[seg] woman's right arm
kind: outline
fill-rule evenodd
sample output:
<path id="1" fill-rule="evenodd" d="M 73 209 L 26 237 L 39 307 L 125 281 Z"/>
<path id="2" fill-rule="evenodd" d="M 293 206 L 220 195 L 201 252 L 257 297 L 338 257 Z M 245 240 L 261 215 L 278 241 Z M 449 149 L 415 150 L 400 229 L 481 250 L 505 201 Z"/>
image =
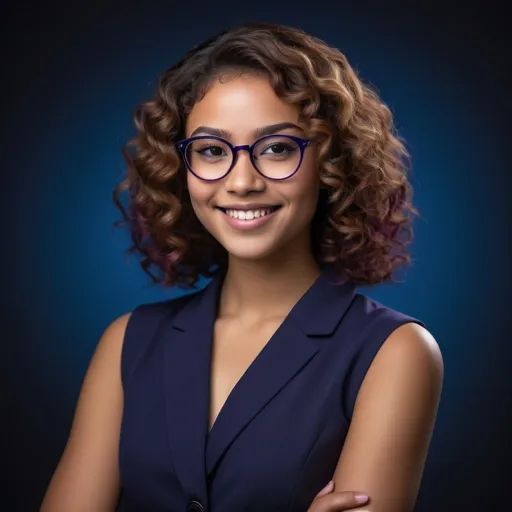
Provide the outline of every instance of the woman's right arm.
<path id="1" fill-rule="evenodd" d="M 92 358 L 83 382 L 67 444 L 51 480 L 41 505 L 40 512 L 113 512 L 117 505 L 120 489 L 120 483 L 118 465 L 118 447 L 123 406 L 123 394 L 120 368 L 123 339 L 130 313 L 118 318 L 107 327 L 100 340 Z"/>

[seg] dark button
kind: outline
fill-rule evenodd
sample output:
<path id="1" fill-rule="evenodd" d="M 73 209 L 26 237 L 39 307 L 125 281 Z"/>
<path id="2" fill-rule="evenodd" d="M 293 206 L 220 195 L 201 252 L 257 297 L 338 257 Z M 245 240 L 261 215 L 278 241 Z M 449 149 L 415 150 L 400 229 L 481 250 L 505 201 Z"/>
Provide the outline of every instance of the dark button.
<path id="1" fill-rule="evenodd" d="M 186 512 L 203 512 L 204 509 L 201 503 L 197 501 L 194 500 L 194 501 L 189 502 L 186 509 Z"/>

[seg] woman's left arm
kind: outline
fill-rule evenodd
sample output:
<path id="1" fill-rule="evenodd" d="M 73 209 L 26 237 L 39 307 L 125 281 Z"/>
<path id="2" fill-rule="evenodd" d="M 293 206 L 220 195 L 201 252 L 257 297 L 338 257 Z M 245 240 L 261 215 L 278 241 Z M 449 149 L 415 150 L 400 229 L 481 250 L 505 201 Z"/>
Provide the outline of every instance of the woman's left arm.
<path id="1" fill-rule="evenodd" d="M 355 404 L 351 423 L 333 479 L 336 491 L 359 490 L 370 496 L 370 503 L 352 510 L 375 512 L 412 512 L 417 497 L 427 454 L 435 422 L 442 386 L 444 369 L 440 350 L 435 340 L 427 330 L 417 324 L 407 323 L 396 329 L 383 344 L 369 368 L 359 390 Z"/>

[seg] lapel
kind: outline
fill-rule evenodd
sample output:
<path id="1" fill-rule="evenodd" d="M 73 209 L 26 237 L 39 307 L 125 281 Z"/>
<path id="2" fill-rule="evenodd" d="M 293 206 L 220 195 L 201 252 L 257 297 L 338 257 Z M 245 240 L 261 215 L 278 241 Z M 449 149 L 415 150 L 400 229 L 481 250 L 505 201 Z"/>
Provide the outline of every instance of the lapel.
<path id="1" fill-rule="evenodd" d="M 237 436 L 280 391 L 313 359 L 320 349 L 320 338 L 332 334 L 355 296 L 355 287 L 350 283 L 334 285 L 334 274 L 327 268 L 295 305 L 279 328 L 241 378 L 232 391 L 208 435 L 208 421 L 210 397 L 210 369 L 213 333 L 223 275 L 216 276 L 205 290 L 195 295 L 171 321 L 172 328 L 163 330 L 169 338 L 165 344 L 164 371 L 167 419 L 171 449 L 176 472 L 185 491 L 206 501 L 207 480 L 226 451 Z"/>
<path id="2" fill-rule="evenodd" d="M 167 425 L 173 466 L 184 491 L 189 496 L 203 503 L 207 503 L 207 491 L 205 467 L 205 454 L 208 425 L 210 386 L 210 367 L 213 330 L 221 278 L 216 276 L 204 290 L 193 295 L 185 305 L 162 331 L 165 338 L 163 364 Z"/>

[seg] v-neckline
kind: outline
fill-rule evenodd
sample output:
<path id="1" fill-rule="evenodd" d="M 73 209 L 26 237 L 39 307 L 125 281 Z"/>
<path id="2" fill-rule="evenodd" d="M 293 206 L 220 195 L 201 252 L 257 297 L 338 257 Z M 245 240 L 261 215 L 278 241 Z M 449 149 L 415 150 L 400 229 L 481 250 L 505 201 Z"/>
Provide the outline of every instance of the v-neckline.
<path id="1" fill-rule="evenodd" d="M 208 425 L 207 438 L 209 438 L 213 429 L 217 423 L 219 418 L 225 409 L 228 402 L 232 396 L 236 391 L 245 377 L 258 362 L 266 348 L 271 344 L 273 340 L 278 334 L 289 317 L 291 312 L 295 306 L 295 304 L 288 314 L 283 319 L 273 333 L 263 345 L 256 355 L 242 373 L 231 389 L 211 424 L 210 423 L 212 403 L 213 367 L 213 356 L 216 342 L 215 337 L 215 325 L 218 317 L 215 317 L 212 328 L 210 344 L 210 359 L 208 375 Z"/>
<path id="2" fill-rule="evenodd" d="M 286 323 L 296 306 L 320 278 L 321 273 L 300 297 L 280 323 L 277 328 L 253 359 L 245 369 L 228 394 L 212 423 L 210 424 L 212 401 L 212 376 L 213 356 L 215 345 L 215 327 L 219 312 L 220 298 L 225 277 L 226 277 L 226 269 L 217 275 L 214 279 L 218 279 L 216 283 L 212 283 L 215 287 L 213 314 L 213 318 L 211 322 L 211 335 L 209 341 L 209 352 L 208 387 L 207 395 L 208 407 L 207 442 L 211 436 L 213 430 L 231 398 L 237 391 L 245 377 L 257 364 L 263 353 L 276 337 Z"/>
<path id="3" fill-rule="evenodd" d="M 181 483 L 186 488 L 195 488 L 201 497 L 206 496 L 207 479 L 221 461 L 224 454 L 236 439 L 265 409 L 309 364 L 320 349 L 323 337 L 332 333 L 354 298 L 353 285 L 331 286 L 330 274 L 322 273 L 295 304 L 283 321 L 234 386 L 209 429 L 213 335 L 223 276 L 217 274 L 205 288 L 193 296 L 174 314 L 169 317 L 170 324 L 162 325 L 161 329 L 164 345 L 162 368 L 168 437 L 171 451 Z"/>

